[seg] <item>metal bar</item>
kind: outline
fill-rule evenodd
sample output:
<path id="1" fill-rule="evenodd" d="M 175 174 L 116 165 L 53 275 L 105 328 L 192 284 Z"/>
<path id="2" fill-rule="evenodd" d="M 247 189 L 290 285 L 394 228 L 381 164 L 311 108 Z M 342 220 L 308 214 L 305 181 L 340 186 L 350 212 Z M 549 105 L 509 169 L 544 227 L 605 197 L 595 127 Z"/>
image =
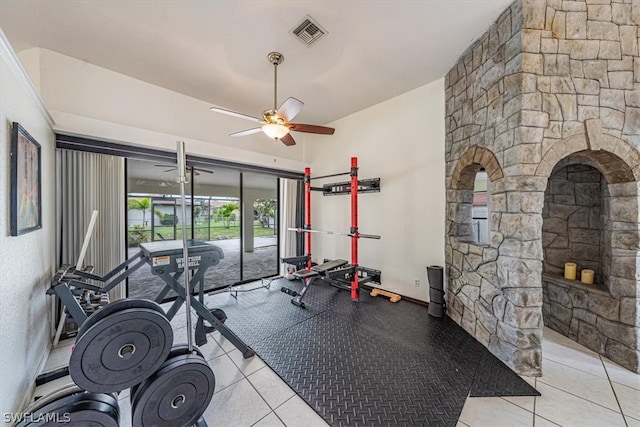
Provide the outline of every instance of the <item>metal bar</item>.
<path id="1" fill-rule="evenodd" d="M 185 145 L 183 141 L 177 141 L 178 182 L 180 183 L 182 231 L 183 251 L 184 286 L 186 295 L 190 297 L 189 263 L 187 230 L 186 223 L 186 206 L 185 185 L 187 180 L 186 175 Z M 191 308 L 191 297 L 185 298 L 186 308 L 187 336 L 188 349 L 191 353 L 193 350 Z"/>
<path id="2" fill-rule="evenodd" d="M 305 214 L 304 229 L 311 229 L 311 174 L 310 169 L 308 166 L 305 170 L 305 195 L 304 202 Z M 305 253 L 308 258 L 307 264 L 307 268 L 310 269 L 312 264 L 311 236 L 310 232 L 305 235 Z"/>
<path id="3" fill-rule="evenodd" d="M 75 270 L 74 268 L 73 274 L 85 278 L 99 281 L 106 282 L 114 276 L 118 274 L 123 269 L 134 262 L 142 256 L 140 253 L 139 253 L 134 256 L 129 258 L 113 269 L 108 273 L 104 276 L 100 276 L 83 270 Z"/>
<path id="4" fill-rule="evenodd" d="M 353 267 L 358 268 L 358 240 L 359 236 L 358 225 L 358 164 L 357 157 L 351 157 L 351 164 L 351 227 L 350 231 L 352 235 L 351 242 L 351 263 Z M 359 299 L 358 278 L 356 274 L 354 274 L 351 284 L 351 299 L 356 302 Z"/>
<path id="5" fill-rule="evenodd" d="M 320 179 L 332 177 L 349 175 L 351 174 L 351 170 L 347 172 L 340 173 L 325 175 L 319 176 L 315 176 L 311 179 Z"/>
<path id="6" fill-rule="evenodd" d="M 254 356 L 255 352 L 249 347 L 232 331 L 223 323 L 218 320 L 206 307 L 198 301 L 198 299 L 191 295 L 187 298 L 186 289 L 168 273 L 159 275 L 176 293 L 178 297 L 167 315 L 170 319 L 169 315 L 175 307 L 179 308 L 183 301 L 189 301 L 189 307 L 193 307 L 197 314 L 212 325 L 242 353 L 244 358 L 248 358 Z M 188 335 L 191 335 L 190 330 Z M 189 312 L 189 319 L 191 317 Z"/>
<path id="7" fill-rule="evenodd" d="M 317 233 L 342 236 L 357 238 L 379 239 L 382 237 L 379 235 L 358 233 L 357 234 L 353 233 L 348 233 L 332 231 L 316 230 L 311 229 L 293 228 L 288 228 L 288 231 L 295 231 L 299 233 Z"/>
<path id="8" fill-rule="evenodd" d="M 147 262 L 143 257 L 138 262 L 131 267 L 127 269 L 124 273 L 117 277 L 107 285 L 102 288 L 102 292 L 108 292 L 123 281 L 143 265 Z"/>
<path id="9" fill-rule="evenodd" d="M 86 314 L 74 296 L 67 284 L 67 283 L 62 282 L 58 284 L 53 286 L 55 292 L 69 312 L 70 316 L 74 319 L 78 326 L 82 325 L 87 318 Z"/>

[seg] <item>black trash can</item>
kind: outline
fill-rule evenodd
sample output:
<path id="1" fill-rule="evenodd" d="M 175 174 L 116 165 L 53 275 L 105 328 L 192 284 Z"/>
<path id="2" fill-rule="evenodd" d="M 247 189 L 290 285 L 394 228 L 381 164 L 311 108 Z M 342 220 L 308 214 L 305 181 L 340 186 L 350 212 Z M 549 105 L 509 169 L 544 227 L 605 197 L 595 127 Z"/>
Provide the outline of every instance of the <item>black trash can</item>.
<path id="1" fill-rule="evenodd" d="M 430 301 L 428 307 L 428 314 L 434 317 L 443 317 L 446 308 L 445 305 L 443 283 L 443 267 L 441 266 L 432 265 L 427 267 L 427 275 L 429 283 L 429 291 Z"/>

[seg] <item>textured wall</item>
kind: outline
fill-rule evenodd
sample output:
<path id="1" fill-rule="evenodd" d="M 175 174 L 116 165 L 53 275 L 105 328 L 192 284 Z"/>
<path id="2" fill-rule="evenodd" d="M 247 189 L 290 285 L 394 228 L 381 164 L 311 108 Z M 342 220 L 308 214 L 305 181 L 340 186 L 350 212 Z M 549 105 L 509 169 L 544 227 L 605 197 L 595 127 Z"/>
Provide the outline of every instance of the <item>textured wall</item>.
<path id="1" fill-rule="evenodd" d="M 543 245 L 544 255 L 543 272 L 548 273 L 563 274 L 565 262 L 577 263 L 579 272 L 584 269 L 592 269 L 595 274 L 595 283 L 605 283 L 603 272 L 603 257 L 607 254 L 603 230 L 601 182 L 603 176 L 596 168 L 582 164 L 567 164 L 566 159 L 557 165 L 549 179 L 545 197 L 545 204 L 543 210 Z"/>
<path id="2" fill-rule="evenodd" d="M 34 380 L 47 355 L 50 342 L 50 324 L 48 299 L 45 293 L 55 269 L 55 171 L 54 138 L 49 117 L 0 30 L 0 165 L 0 260 L 0 342 L 2 346 L 0 353 L 0 414 L 15 413 L 23 409 L 34 387 Z M 10 236 L 9 179 L 11 128 L 14 121 L 19 123 L 41 144 L 42 174 L 42 228 L 20 236 Z"/>
<path id="3" fill-rule="evenodd" d="M 624 294 L 636 320 L 634 332 L 630 334 L 623 326 L 618 312 L 617 326 L 611 326 L 604 317 L 593 326 L 606 337 L 604 347 L 617 348 L 605 353 L 634 371 L 638 369 L 637 289 L 636 270 L 638 215 L 638 192 L 640 132 L 640 59 L 638 49 L 640 2 L 627 0 L 562 1 L 558 0 L 517 0 L 505 11 L 487 33 L 471 46 L 447 75 L 445 84 L 446 106 L 447 218 L 446 261 L 448 269 L 449 315 L 495 354 L 521 374 L 541 375 L 542 293 L 542 218 L 548 181 L 554 168 L 562 159 L 574 155 L 600 171 L 611 193 L 607 200 L 610 210 L 603 226 L 612 228 L 601 237 L 607 246 L 602 269 L 605 278 L 610 271 L 607 292 L 616 297 Z M 490 240 L 485 246 L 473 242 L 469 230 L 469 197 L 470 183 L 481 166 L 487 170 L 491 196 L 489 204 Z M 617 341 L 624 335 L 625 343 Z"/>

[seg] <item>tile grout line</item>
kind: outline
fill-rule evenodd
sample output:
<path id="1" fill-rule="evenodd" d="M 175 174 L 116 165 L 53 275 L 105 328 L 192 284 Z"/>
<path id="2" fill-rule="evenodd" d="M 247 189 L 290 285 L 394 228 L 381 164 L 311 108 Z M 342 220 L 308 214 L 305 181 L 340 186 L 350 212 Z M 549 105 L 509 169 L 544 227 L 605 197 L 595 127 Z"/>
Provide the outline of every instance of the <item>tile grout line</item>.
<path id="1" fill-rule="evenodd" d="M 602 408 L 610 411 L 616 413 L 623 415 L 622 413 L 596 402 L 594 402 L 590 400 L 578 395 L 553 385 L 546 383 L 542 382 L 544 385 L 555 389 L 570 395 L 579 399 L 590 403 L 591 404 L 596 405 Z"/>
<path id="2" fill-rule="evenodd" d="M 620 414 L 621 414 L 626 427 L 629 427 L 624 413 L 618 397 L 614 387 L 611 379 L 604 363 L 601 356 L 599 356 L 599 358 L 605 371 L 606 376 L 617 403 L 620 410 Z"/>
<path id="3" fill-rule="evenodd" d="M 600 378 L 604 379 L 605 377 L 600 376 L 588 371 L 581 369 L 575 367 L 549 358 L 547 358 L 547 360 L 561 365 L 578 371 L 584 373 Z M 605 374 L 606 372 L 606 367 L 605 369 Z"/>
<path id="4" fill-rule="evenodd" d="M 535 421 L 536 417 L 539 417 L 553 424 L 559 426 L 563 426 L 560 424 L 556 423 L 556 422 L 549 419 L 548 418 L 538 414 L 536 414 L 537 399 L 542 396 L 533 396 L 534 398 L 534 404 L 533 408 L 534 420 L 533 426 L 535 427 Z M 538 377 L 534 377 L 534 387 L 537 391 L 537 385 Z"/>

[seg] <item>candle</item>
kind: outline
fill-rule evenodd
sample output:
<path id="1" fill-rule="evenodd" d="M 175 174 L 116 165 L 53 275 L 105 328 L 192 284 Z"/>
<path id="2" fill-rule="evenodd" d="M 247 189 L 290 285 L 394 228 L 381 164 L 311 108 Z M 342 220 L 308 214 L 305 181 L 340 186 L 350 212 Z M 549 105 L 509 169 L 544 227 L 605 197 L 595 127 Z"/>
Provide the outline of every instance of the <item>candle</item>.
<path id="1" fill-rule="evenodd" d="M 564 279 L 574 280 L 576 279 L 577 263 L 568 262 L 565 265 Z"/>
<path id="2" fill-rule="evenodd" d="M 581 272 L 581 282 L 585 284 L 589 284 L 590 285 L 594 283 L 594 271 L 589 269 L 583 269 Z"/>

